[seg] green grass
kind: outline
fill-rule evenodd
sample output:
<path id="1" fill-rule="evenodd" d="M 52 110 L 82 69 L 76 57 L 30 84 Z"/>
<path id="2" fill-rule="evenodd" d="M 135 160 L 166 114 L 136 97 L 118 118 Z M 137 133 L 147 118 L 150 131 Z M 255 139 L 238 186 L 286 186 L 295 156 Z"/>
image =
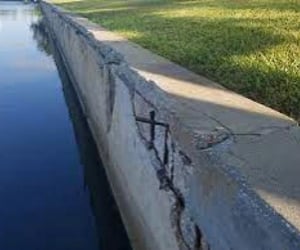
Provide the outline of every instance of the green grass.
<path id="1" fill-rule="evenodd" d="M 59 5 L 86 17 L 95 22 L 109 29 L 117 32 L 131 40 L 191 70 L 218 82 L 228 88 L 285 113 L 299 120 L 300 116 L 300 0 L 196 0 L 192 1 L 176 0 L 152 0 L 145 1 L 123 0 L 75 0 L 53 0 Z"/>

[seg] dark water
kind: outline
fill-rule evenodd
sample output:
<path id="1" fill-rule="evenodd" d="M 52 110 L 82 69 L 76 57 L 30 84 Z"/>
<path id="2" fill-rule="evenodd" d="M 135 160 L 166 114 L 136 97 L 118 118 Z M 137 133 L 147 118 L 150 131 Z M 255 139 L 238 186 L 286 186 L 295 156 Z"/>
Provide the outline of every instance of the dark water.
<path id="1" fill-rule="evenodd" d="M 65 70 L 61 63 L 59 55 L 45 35 L 37 14 L 32 5 L 0 1 L 0 250 L 57 250 L 130 249 L 127 237 L 105 176 L 101 161 L 98 157 L 95 145 Z"/>

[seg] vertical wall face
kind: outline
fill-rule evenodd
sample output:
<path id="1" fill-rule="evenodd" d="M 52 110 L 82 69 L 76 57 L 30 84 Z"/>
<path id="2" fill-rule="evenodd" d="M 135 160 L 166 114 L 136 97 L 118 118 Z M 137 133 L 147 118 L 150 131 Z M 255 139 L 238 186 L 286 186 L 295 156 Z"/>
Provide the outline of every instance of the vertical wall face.
<path id="1" fill-rule="evenodd" d="M 43 5 L 43 11 L 49 22 L 57 43 L 66 61 L 85 112 L 102 156 L 106 163 L 108 175 L 132 243 L 135 249 L 179 249 L 170 218 L 170 213 L 175 200 L 168 192 L 164 192 L 159 189 L 159 183 L 154 166 L 161 164 L 149 152 L 145 143 L 141 138 L 135 118 L 133 98 L 135 94 L 124 81 L 120 79 L 116 71 L 120 68 L 125 71 L 130 71 L 126 64 L 120 60 L 120 56 L 107 47 L 95 43 L 83 29 L 75 26 L 67 19 L 62 18 L 47 5 Z"/>
<path id="2" fill-rule="evenodd" d="M 63 57 L 80 99 L 99 149 L 100 154 L 106 163 L 106 170 L 134 249 L 176 250 L 184 249 L 219 249 L 300 249 L 298 232 L 291 227 L 264 202 L 255 192 L 250 190 L 246 184 L 235 171 L 222 162 L 222 155 L 217 152 L 196 149 L 193 144 L 195 138 L 194 131 L 184 130 L 176 116 L 177 110 L 173 110 L 172 101 L 159 88 L 136 73 L 118 52 L 97 40 L 71 16 L 46 3 L 41 3 L 43 13 L 47 20 L 50 30 Z M 149 112 L 155 110 L 156 119 L 170 126 L 156 126 L 154 146 L 149 148 L 150 134 L 150 124 L 139 122 L 137 118 L 149 118 Z M 232 139 L 220 136 L 219 140 L 226 143 L 220 146 L 230 147 Z"/>

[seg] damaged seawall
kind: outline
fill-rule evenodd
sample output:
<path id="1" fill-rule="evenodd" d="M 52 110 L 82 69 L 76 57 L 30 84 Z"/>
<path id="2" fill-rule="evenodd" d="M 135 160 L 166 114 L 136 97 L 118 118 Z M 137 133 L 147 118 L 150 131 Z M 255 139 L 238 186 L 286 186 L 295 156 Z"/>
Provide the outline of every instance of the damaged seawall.
<path id="1" fill-rule="evenodd" d="M 264 166 L 278 161 L 275 153 L 282 148 L 268 148 L 263 155 L 258 154 L 272 142 L 285 138 L 283 147 L 297 147 L 300 153 L 300 145 L 289 137 L 300 138 L 299 128 L 294 121 L 272 110 L 226 90 L 219 86 L 133 44 L 80 17 L 75 16 L 46 2 L 40 2 L 41 8 L 54 40 L 64 60 L 98 147 L 101 157 L 105 163 L 107 174 L 134 249 L 176 250 L 183 249 L 300 249 L 299 225 L 293 221 L 299 217 L 297 212 L 291 215 L 288 210 L 281 207 L 289 207 L 294 211 L 298 204 L 278 202 L 264 191 L 274 186 L 261 186 L 257 184 L 255 177 L 264 175 L 276 178 L 275 186 L 285 182 L 283 174 L 277 168 L 273 177 L 273 172 Z M 299 173 L 300 159 L 292 149 L 282 156 L 291 159 L 286 170 L 295 175 Z M 298 201 L 298 190 L 294 190 L 294 200 Z M 288 187 L 284 187 L 277 193 L 283 195 Z M 249 152 L 259 156 L 253 158 Z M 210 103 L 215 99 L 218 105 Z M 235 108 L 227 108 L 234 103 Z M 203 101 L 197 101 L 203 95 Z M 152 125 L 154 119 L 159 122 Z M 261 178 L 260 182 L 268 182 Z"/>

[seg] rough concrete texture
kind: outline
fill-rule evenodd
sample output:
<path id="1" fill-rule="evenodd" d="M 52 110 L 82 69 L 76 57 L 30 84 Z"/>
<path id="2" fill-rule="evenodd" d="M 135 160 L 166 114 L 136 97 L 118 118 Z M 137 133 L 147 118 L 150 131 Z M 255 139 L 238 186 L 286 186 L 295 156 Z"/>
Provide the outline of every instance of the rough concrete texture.
<path id="1" fill-rule="evenodd" d="M 300 131 L 295 121 L 275 111 L 232 92 L 134 44 L 80 17 L 75 16 L 42 1 L 41 6 L 57 45 L 63 56 L 92 130 L 101 155 L 107 166 L 106 170 L 134 249 L 250 249 L 300 249 L 300 184 L 297 179 L 300 174 Z M 156 126 L 154 144 L 150 143 L 150 125 L 137 120 L 137 118 L 149 118 L 149 111 L 155 111 L 155 119 L 169 126 Z"/>

